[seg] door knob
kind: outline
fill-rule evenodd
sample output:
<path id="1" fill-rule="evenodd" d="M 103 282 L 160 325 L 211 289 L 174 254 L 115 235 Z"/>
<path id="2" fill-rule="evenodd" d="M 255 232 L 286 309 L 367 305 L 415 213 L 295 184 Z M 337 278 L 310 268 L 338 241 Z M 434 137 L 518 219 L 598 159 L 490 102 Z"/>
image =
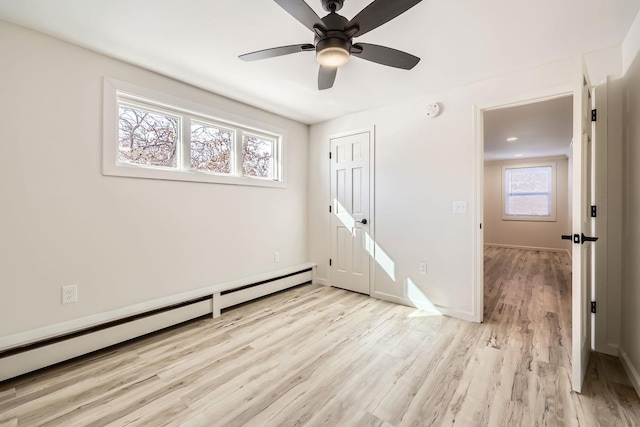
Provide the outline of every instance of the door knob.
<path id="1" fill-rule="evenodd" d="M 581 236 L 581 243 L 583 244 L 588 241 L 589 242 L 594 242 L 598 240 L 598 237 L 589 237 L 584 235 L 584 233 L 582 233 Z"/>
<path id="2" fill-rule="evenodd" d="M 572 235 L 563 235 L 560 237 L 564 240 L 573 240 L 574 243 L 579 244 L 583 244 L 588 241 L 589 242 L 594 242 L 598 240 L 598 237 L 593 237 L 585 236 L 583 232 L 581 235 L 576 234 Z"/>
<path id="3" fill-rule="evenodd" d="M 368 223 L 367 219 L 362 219 L 362 221 L 356 221 L 356 223 L 360 223 L 364 225 L 366 225 Z"/>
<path id="4" fill-rule="evenodd" d="M 581 237 L 577 234 L 573 234 L 575 235 L 563 235 L 560 237 L 564 240 L 573 240 L 573 242 L 578 244 L 581 243 L 580 238 Z"/>

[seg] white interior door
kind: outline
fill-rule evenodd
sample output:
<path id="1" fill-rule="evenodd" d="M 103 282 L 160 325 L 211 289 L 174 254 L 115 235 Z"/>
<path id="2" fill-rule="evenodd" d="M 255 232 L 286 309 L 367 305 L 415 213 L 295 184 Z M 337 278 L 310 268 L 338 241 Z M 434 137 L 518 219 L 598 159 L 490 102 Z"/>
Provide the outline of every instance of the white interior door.
<path id="1" fill-rule="evenodd" d="M 330 269 L 331 285 L 345 289 L 370 295 L 370 259 L 368 247 L 371 251 L 371 238 L 369 232 L 371 226 L 370 209 L 370 131 L 331 139 L 331 238 L 331 252 Z"/>
<path id="2" fill-rule="evenodd" d="M 591 337 L 591 302 L 594 274 L 594 268 L 592 247 L 595 243 L 591 241 L 593 228 L 590 207 L 595 188 L 592 184 L 593 176 L 592 172 L 595 161 L 596 152 L 593 148 L 591 113 L 594 101 L 591 93 L 588 75 L 582 63 L 574 95 L 574 122 L 573 161 L 573 204 L 572 221 L 573 237 L 572 264 L 572 389 L 581 392 L 592 346 Z"/>

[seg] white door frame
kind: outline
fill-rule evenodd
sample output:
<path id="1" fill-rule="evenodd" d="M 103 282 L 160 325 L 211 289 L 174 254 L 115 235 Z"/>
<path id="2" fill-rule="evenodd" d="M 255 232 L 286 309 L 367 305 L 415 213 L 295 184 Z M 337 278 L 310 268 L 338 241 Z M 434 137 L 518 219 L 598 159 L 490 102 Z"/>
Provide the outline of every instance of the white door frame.
<path id="1" fill-rule="evenodd" d="M 618 356 L 618 345 L 609 342 L 608 329 L 615 321 L 610 318 L 616 315 L 608 312 L 608 291 L 609 287 L 608 278 L 608 234 L 607 230 L 608 212 L 608 199 L 607 195 L 608 179 L 608 124 L 607 120 L 608 114 L 608 77 L 601 82 L 592 87 L 595 99 L 595 107 L 597 111 L 597 119 L 594 130 L 596 136 L 595 151 L 596 161 L 593 166 L 593 189 L 596 195 L 594 202 L 597 207 L 597 215 L 593 235 L 599 237 L 595 259 L 596 270 L 595 283 L 602 284 L 596 287 L 592 295 L 597 304 L 597 315 L 592 317 L 592 346 L 596 351 L 614 356 Z"/>
<path id="2" fill-rule="evenodd" d="M 574 94 L 574 85 L 570 84 L 515 96 L 480 104 L 473 104 L 473 125 L 475 138 L 476 156 L 476 168 L 475 172 L 476 186 L 475 193 L 476 197 L 475 204 L 474 222 L 476 229 L 473 255 L 475 271 L 472 296 L 473 306 L 473 320 L 479 323 L 483 322 L 484 300 L 484 185 L 484 112 L 495 109 L 519 106 L 558 98 Z"/>
<path id="3" fill-rule="evenodd" d="M 369 223 L 368 232 L 372 242 L 375 243 L 375 225 L 376 227 L 375 215 L 375 126 L 367 128 L 343 132 L 331 135 L 327 138 L 327 152 L 331 154 L 331 140 L 363 133 L 369 133 L 369 218 L 367 218 Z M 375 249 L 376 245 L 372 244 L 369 249 L 370 254 L 369 271 L 369 295 L 373 295 L 375 291 Z M 331 241 L 332 237 L 331 221 L 330 219 L 328 232 L 329 240 L 329 259 L 333 255 L 331 252 L 332 245 Z M 331 193 L 331 176 L 329 172 L 327 185 L 329 192 L 328 206 L 332 206 Z M 332 267 L 328 267 L 328 286 L 333 286 L 333 272 Z M 327 154 L 327 159 L 329 163 L 329 171 L 331 170 L 331 160 Z"/>

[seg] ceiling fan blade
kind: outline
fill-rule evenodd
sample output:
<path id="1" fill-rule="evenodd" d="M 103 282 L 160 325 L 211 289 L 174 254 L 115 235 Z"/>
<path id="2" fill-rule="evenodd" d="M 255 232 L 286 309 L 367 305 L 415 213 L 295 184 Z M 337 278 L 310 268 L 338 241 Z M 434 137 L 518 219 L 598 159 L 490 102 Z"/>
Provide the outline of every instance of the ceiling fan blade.
<path id="1" fill-rule="evenodd" d="M 408 70 L 413 68 L 420 60 L 420 58 L 402 51 L 379 45 L 364 43 L 358 43 L 354 45 L 353 44 L 352 55 L 370 61 L 384 65 Z"/>
<path id="2" fill-rule="evenodd" d="M 357 26 L 359 30 L 356 35 L 356 37 L 360 36 L 374 29 L 395 18 L 420 2 L 422 0 L 375 0 L 357 14 L 349 23 L 346 28 Z"/>
<path id="3" fill-rule="evenodd" d="M 303 0 L 273 0 L 292 16 L 306 27 L 312 31 L 314 31 L 314 26 L 319 26 L 323 28 L 325 27 L 320 18 L 312 8 Z"/>
<path id="4" fill-rule="evenodd" d="M 296 53 L 306 51 L 315 51 L 314 45 L 310 44 L 300 44 L 294 45 L 284 46 L 266 49 L 241 55 L 238 57 L 244 61 L 252 61 L 264 59 Z"/>
<path id="5" fill-rule="evenodd" d="M 323 90 L 331 88 L 333 85 L 336 77 L 337 71 L 337 67 L 326 67 L 321 65 L 319 70 L 318 81 L 318 89 Z"/>

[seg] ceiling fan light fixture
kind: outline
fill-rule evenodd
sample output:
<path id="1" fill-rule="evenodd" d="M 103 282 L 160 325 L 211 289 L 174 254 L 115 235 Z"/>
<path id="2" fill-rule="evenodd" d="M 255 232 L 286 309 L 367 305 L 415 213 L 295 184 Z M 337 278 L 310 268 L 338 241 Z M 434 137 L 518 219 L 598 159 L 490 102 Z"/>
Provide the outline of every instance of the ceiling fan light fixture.
<path id="1" fill-rule="evenodd" d="M 301 52 L 309 52 L 315 50 L 317 62 L 321 65 L 318 74 L 318 89 L 323 90 L 332 88 L 338 68 L 348 63 L 352 53 L 360 59 L 399 69 L 410 70 L 419 62 L 420 58 L 402 51 L 383 46 L 366 43 L 353 44 L 353 39 L 369 32 L 394 19 L 422 1 L 418 0 L 373 0 L 350 20 L 336 12 L 342 8 L 344 0 L 321 0 L 323 8 L 329 13 L 321 19 L 314 9 L 304 0 L 273 0 L 295 19 L 314 34 L 314 44 L 307 43 L 283 46 L 251 52 L 239 56 L 242 61 L 249 61 L 270 58 Z"/>
<path id="2" fill-rule="evenodd" d="M 317 52 L 317 60 L 320 65 L 327 67 L 339 67 L 346 64 L 350 58 L 350 53 L 346 49 L 339 47 L 329 47 L 324 49 Z"/>

